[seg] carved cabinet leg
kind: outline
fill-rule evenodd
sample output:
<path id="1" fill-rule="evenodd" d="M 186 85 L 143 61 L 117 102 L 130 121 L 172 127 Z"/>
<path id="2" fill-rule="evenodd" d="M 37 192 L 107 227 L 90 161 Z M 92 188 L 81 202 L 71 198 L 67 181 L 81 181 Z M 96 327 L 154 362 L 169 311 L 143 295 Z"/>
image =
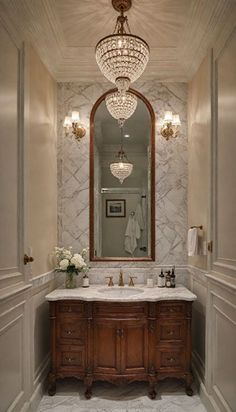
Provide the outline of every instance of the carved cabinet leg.
<path id="1" fill-rule="evenodd" d="M 189 373 L 186 377 L 185 380 L 185 389 L 186 393 L 188 396 L 192 396 L 193 395 L 193 391 L 191 387 L 192 383 L 193 383 L 193 379 L 192 374 Z"/>
<path id="2" fill-rule="evenodd" d="M 56 379 L 54 374 L 50 373 L 49 372 L 48 381 L 48 393 L 50 396 L 54 396 L 56 393 Z"/>
<path id="3" fill-rule="evenodd" d="M 154 377 L 150 377 L 149 375 L 149 390 L 148 394 L 150 398 L 150 399 L 154 400 L 156 398 L 156 394 L 155 385 L 156 381 Z"/>
<path id="4" fill-rule="evenodd" d="M 86 399 L 91 399 L 92 395 L 92 384 L 93 380 L 92 377 L 87 377 L 84 379 L 84 383 L 86 387 L 86 389 L 84 393 Z"/>

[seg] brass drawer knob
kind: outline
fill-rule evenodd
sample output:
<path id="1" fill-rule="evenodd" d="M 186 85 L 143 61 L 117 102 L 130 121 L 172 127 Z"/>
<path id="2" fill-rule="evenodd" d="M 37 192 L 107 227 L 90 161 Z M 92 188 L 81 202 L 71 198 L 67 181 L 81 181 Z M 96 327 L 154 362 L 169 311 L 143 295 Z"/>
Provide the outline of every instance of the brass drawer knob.
<path id="1" fill-rule="evenodd" d="M 75 360 L 74 358 L 66 357 L 66 361 L 71 362 Z"/>
<path id="2" fill-rule="evenodd" d="M 69 335 L 73 334 L 75 331 L 73 330 L 66 330 L 66 334 Z"/>
<path id="3" fill-rule="evenodd" d="M 175 358 L 171 357 L 172 358 L 167 358 L 167 361 L 171 362 L 172 364 L 175 360 Z"/>
<path id="4" fill-rule="evenodd" d="M 171 330 L 167 332 L 168 336 L 169 334 L 170 336 L 174 334 L 173 330 Z"/>

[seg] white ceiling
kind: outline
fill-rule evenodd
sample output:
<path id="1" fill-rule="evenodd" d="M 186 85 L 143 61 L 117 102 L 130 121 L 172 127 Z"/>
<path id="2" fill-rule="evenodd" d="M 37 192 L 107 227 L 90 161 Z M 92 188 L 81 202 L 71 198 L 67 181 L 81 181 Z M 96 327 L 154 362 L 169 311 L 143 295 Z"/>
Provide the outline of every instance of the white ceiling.
<path id="1" fill-rule="evenodd" d="M 118 13 L 113 8 L 110 0 L 0 0 L 0 15 L 7 24 L 14 28 L 17 37 L 30 41 L 36 49 L 43 61 L 57 81 L 105 81 L 95 62 L 94 50 L 96 43 L 103 37 L 113 32 Z M 150 61 L 141 79 L 156 79 L 164 81 L 186 81 L 190 80 L 208 50 L 216 40 L 221 32 L 225 30 L 236 3 L 232 0 L 133 0 L 133 5 L 127 13 L 132 33 L 140 36 L 147 41 L 150 47 Z"/>

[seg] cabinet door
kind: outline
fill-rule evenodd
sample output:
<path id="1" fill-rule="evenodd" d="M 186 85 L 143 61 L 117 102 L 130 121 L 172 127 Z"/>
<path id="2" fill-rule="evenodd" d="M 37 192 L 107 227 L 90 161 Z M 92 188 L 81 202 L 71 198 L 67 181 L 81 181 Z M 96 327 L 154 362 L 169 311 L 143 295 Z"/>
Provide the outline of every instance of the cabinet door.
<path id="1" fill-rule="evenodd" d="M 94 373 L 111 374 L 118 374 L 120 370 L 120 341 L 119 337 L 120 331 L 120 321 L 103 319 L 96 319 L 94 322 Z"/>
<path id="2" fill-rule="evenodd" d="M 133 374 L 146 373 L 148 366 L 148 337 L 147 322 L 144 318 L 143 320 L 133 320 L 121 321 L 120 337 L 121 347 L 121 372 L 127 374 Z"/>

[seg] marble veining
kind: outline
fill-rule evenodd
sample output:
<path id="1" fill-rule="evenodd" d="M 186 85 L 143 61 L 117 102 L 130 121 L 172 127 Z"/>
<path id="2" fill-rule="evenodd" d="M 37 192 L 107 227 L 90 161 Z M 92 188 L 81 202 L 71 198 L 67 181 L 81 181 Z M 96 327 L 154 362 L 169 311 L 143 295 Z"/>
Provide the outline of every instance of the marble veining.
<path id="1" fill-rule="evenodd" d="M 96 301 L 105 301 L 122 302 L 127 301 L 131 302 L 150 301 L 173 300 L 181 300 L 192 301 L 198 298 L 192 292 L 185 287 L 181 285 L 177 285 L 176 288 L 159 288 L 157 287 L 149 288 L 143 285 L 136 285 L 136 288 L 139 288 L 143 290 L 143 292 L 129 296 L 110 296 L 110 292 L 111 288 L 107 286 L 107 293 L 101 293 L 98 291 L 105 288 L 100 285 L 94 285 L 87 288 L 83 288 L 69 289 L 59 288 L 46 295 L 46 299 L 50 301 L 65 300 L 73 300 Z M 131 287 L 126 286 L 124 287 L 119 287 L 123 290 L 125 289 L 132 290 Z M 116 285 L 116 290 L 120 289 Z"/>
<path id="2" fill-rule="evenodd" d="M 186 396 L 183 385 L 178 380 L 168 380 L 157 383 L 157 396 L 156 400 L 150 400 L 147 396 L 147 383 L 137 382 L 127 385 L 117 387 L 105 382 L 95 382 L 93 388 L 93 398 L 85 401 L 83 393 L 84 390 L 83 383 L 72 380 L 64 380 L 63 382 L 59 382 L 57 386 L 57 394 L 52 397 L 45 395 L 40 402 L 37 412 L 122 412 L 202 412 L 207 412 L 201 401 L 199 395 L 195 392 L 192 397 Z"/>
<path id="3" fill-rule="evenodd" d="M 142 93 L 151 103 L 156 115 L 156 220 L 155 224 L 156 230 L 156 261 L 144 263 L 146 267 L 152 267 L 156 265 L 185 265 L 187 261 L 186 245 L 187 227 L 187 103 L 187 85 L 183 83 L 161 83 L 154 81 L 135 82 L 134 88 Z M 58 236 L 59 244 L 66 246 L 71 246 L 78 251 L 89 245 L 89 120 L 91 109 L 98 98 L 112 87 L 109 83 L 58 83 Z M 65 138 L 62 125 L 65 115 L 73 109 L 80 111 L 81 120 L 86 128 L 86 137 L 79 142 L 69 138 Z M 160 119 L 164 114 L 164 110 L 171 110 L 180 115 L 182 124 L 180 136 L 176 139 L 168 142 L 160 136 Z M 137 262 L 122 262 L 122 266 L 129 267 L 137 267 Z M 109 267 L 120 267 L 120 262 L 112 262 Z M 98 262 L 93 262 L 92 266 L 98 268 L 104 265 Z"/>

